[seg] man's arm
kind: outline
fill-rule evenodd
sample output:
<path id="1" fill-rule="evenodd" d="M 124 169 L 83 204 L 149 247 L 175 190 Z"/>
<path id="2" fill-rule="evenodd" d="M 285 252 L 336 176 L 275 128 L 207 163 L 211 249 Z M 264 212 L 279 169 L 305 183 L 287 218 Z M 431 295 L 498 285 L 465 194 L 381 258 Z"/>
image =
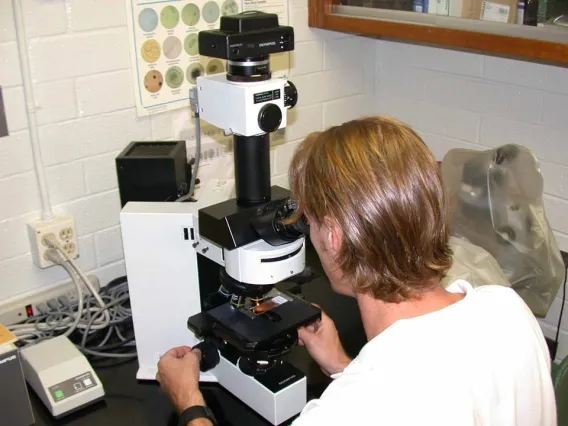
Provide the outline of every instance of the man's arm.
<path id="1" fill-rule="evenodd" d="M 204 399 L 199 389 L 199 364 L 201 357 L 199 350 L 193 350 L 188 347 L 179 347 L 168 351 L 160 360 L 158 364 L 158 372 L 156 378 L 162 389 L 170 398 L 177 411 L 180 415 L 187 409 L 193 406 L 206 406 Z M 213 426 L 212 422 L 207 419 L 201 418 L 190 421 L 187 426 Z"/>
<path id="2" fill-rule="evenodd" d="M 213 424 L 207 419 L 197 419 L 188 423 L 187 426 L 213 426 Z"/>
<path id="3" fill-rule="evenodd" d="M 322 311 L 321 320 L 308 326 L 300 328 L 298 331 L 299 343 L 305 346 L 311 356 L 318 364 L 324 373 L 329 376 L 342 372 L 352 360 L 346 354 L 340 341 L 338 333 L 333 320 Z"/>

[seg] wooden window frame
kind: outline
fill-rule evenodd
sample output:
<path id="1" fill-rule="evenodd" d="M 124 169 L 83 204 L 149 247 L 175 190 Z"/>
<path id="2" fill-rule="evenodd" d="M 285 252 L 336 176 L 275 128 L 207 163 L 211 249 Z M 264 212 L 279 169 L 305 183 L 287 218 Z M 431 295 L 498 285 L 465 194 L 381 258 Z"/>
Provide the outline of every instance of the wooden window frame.
<path id="1" fill-rule="evenodd" d="M 555 28 L 549 31 L 556 32 L 556 41 L 529 38 L 540 33 L 536 32 L 544 28 L 507 24 L 490 23 L 469 19 L 435 16 L 416 16 L 420 15 L 430 15 L 411 12 L 391 11 L 396 17 L 386 19 L 363 16 L 368 12 L 370 16 L 378 10 L 367 8 L 356 8 L 361 12 L 356 14 L 342 13 L 341 9 L 357 10 L 352 6 L 339 6 L 339 0 L 309 0 L 309 27 L 406 42 L 432 45 L 520 59 L 538 61 L 568 67 L 568 28 Z M 502 30 L 526 31 L 526 36 L 515 36 L 496 33 L 492 33 L 492 27 L 498 32 Z M 448 26 L 459 26 L 460 22 L 469 28 L 465 29 L 449 28 Z M 558 35 L 563 36 L 559 31 L 566 33 L 566 41 L 558 41 Z M 476 31 L 475 25 L 484 26 L 484 30 Z M 429 23 L 421 23 L 418 18 L 428 19 Z M 403 17 L 414 18 L 409 20 Z"/>

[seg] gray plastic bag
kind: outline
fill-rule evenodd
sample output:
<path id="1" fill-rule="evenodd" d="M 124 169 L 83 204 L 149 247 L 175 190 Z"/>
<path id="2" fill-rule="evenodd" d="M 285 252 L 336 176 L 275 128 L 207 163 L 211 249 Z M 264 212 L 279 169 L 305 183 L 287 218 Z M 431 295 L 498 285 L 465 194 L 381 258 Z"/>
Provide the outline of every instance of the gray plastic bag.
<path id="1" fill-rule="evenodd" d="M 462 279 L 471 284 L 473 288 L 489 284 L 499 285 L 507 287 L 511 287 L 510 282 L 495 258 L 484 249 L 469 242 L 461 238 L 450 237 L 450 246 L 453 252 L 452 265 L 441 282 L 444 287 L 448 286 L 455 280 Z"/>
<path id="2" fill-rule="evenodd" d="M 442 176 L 449 195 L 452 235 L 466 240 L 490 253 L 498 263 L 514 289 L 524 300 L 536 316 L 542 317 L 546 315 L 563 280 L 566 272 L 557 243 L 546 217 L 542 198 L 543 180 L 537 158 L 527 148 L 514 144 L 508 144 L 497 148 L 483 151 L 460 149 L 449 150 L 442 162 Z"/>

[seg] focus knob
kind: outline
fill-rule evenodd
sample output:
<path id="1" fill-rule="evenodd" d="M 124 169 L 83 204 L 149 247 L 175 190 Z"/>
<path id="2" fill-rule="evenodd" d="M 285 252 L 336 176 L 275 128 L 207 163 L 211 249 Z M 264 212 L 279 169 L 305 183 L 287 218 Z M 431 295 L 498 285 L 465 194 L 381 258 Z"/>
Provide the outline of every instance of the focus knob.
<path id="1" fill-rule="evenodd" d="M 268 133 L 276 131 L 279 127 L 282 121 L 282 111 L 276 104 L 270 103 L 263 106 L 260 111 L 258 117 L 258 124 L 261 130 Z"/>
<path id="2" fill-rule="evenodd" d="M 204 341 L 192 347 L 195 349 L 199 349 L 201 353 L 200 371 L 206 372 L 212 369 L 218 365 L 220 361 L 220 357 L 219 352 L 216 346 L 209 342 Z"/>
<path id="3" fill-rule="evenodd" d="M 292 82 L 288 81 L 287 84 L 284 89 L 284 101 L 285 107 L 290 108 L 292 108 L 297 104 L 298 100 L 298 93 L 296 87 Z"/>

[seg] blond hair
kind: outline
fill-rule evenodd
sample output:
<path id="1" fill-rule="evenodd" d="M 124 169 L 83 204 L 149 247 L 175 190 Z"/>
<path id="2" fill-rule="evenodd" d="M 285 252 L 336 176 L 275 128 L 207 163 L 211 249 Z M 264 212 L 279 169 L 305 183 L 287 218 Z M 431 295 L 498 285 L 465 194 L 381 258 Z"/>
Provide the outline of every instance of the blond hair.
<path id="1" fill-rule="evenodd" d="M 448 215 L 439 167 L 432 154 L 417 133 L 400 121 L 385 117 L 368 117 L 351 121 L 308 136 L 300 145 L 293 156 L 289 174 L 291 189 L 298 206 L 292 221 L 297 220 L 303 215 L 321 225 L 326 218 L 337 223 L 342 232 L 342 244 L 336 259 L 344 276 L 353 283 L 355 291 L 372 294 L 376 299 L 394 303 L 416 298 L 439 283 L 451 265 L 452 252 L 449 246 Z"/>

